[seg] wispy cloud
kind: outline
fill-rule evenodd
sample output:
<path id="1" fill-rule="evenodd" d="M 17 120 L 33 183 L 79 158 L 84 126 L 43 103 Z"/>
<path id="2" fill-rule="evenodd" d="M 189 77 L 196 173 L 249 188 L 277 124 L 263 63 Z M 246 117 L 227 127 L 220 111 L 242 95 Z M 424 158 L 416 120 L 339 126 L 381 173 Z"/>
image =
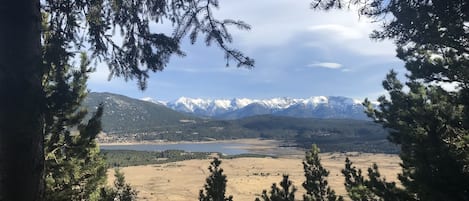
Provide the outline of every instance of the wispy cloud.
<path id="1" fill-rule="evenodd" d="M 319 68 L 317 67 L 322 68 L 337 69 L 342 68 L 342 64 L 331 62 L 319 62 L 317 63 L 313 63 L 308 65 L 308 67 Z"/>

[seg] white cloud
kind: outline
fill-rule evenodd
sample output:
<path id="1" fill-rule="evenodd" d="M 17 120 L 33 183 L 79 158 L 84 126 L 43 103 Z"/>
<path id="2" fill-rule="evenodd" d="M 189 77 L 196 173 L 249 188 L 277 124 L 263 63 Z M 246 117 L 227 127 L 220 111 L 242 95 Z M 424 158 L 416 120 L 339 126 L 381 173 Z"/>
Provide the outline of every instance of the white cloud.
<path id="1" fill-rule="evenodd" d="M 224 68 L 223 52 L 215 47 L 204 48 L 203 38 L 199 38 L 198 43 L 194 46 L 189 46 L 188 40 L 184 40 L 182 47 L 187 54 L 183 59 L 173 58 L 167 68 L 156 76 L 152 74 L 148 84 L 148 90 L 144 92 L 145 96 L 158 97 L 168 100 L 182 95 L 213 96 L 218 93 L 247 96 L 251 94 L 269 94 L 283 96 L 291 94 L 302 94 L 296 96 L 309 96 L 314 93 L 333 93 L 355 97 L 377 96 L 368 92 L 378 90 L 387 69 L 401 66 L 401 62 L 396 66 L 395 47 L 391 41 L 377 42 L 371 41 L 368 37 L 372 30 L 378 28 L 378 24 L 373 24 L 364 17 L 359 18 L 355 10 L 333 10 L 326 12 L 310 10 L 309 6 L 310 0 L 258 0 L 254 1 L 246 0 L 238 0 L 234 1 L 220 0 L 220 9 L 214 10 L 215 18 L 220 19 L 226 18 L 245 21 L 253 27 L 251 31 L 237 30 L 234 26 L 228 30 L 233 34 L 234 43 L 232 45 L 256 60 L 256 67 L 251 70 L 236 67 Z M 132 90 L 134 94 L 138 92 L 135 81 L 124 82 L 123 78 L 113 78 L 111 82 L 107 81 L 109 73 L 107 66 L 101 64 L 97 71 L 90 76 L 90 87 L 96 91 L 113 91 L 121 93 Z M 152 24 L 151 29 L 158 32 L 171 33 L 172 28 L 167 24 Z M 297 85 L 310 86 L 312 81 L 317 86 L 326 86 L 326 88 L 315 91 L 310 88 L 302 88 Z M 312 72 L 311 68 L 321 68 L 334 69 L 323 73 Z M 201 86 L 211 86 L 195 90 L 186 83 L 196 83 Z M 368 81 L 368 77 L 375 77 L 379 78 Z M 138 97 L 143 97 L 140 91 Z M 291 66 L 297 67 L 292 71 Z M 331 75 L 327 78 L 324 74 Z M 282 83 L 291 83 L 286 85 Z"/>
<path id="2" fill-rule="evenodd" d="M 285 45 L 293 38 L 313 21 L 310 15 L 314 13 L 309 7 L 309 0 L 303 0 L 296 1 L 286 0 L 278 0 L 274 1 L 270 0 L 258 0 L 254 1 L 248 0 L 238 0 L 234 1 L 220 1 L 220 9 L 215 13 L 217 17 L 222 18 L 239 19 L 251 25 L 252 29 L 249 31 L 231 29 L 234 36 L 235 43 L 239 43 L 243 46 L 252 48 L 280 46 Z"/>
<path id="3" fill-rule="evenodd" d="M 359 17 L 357 9 L 355 8 L 341 10 L 319 11 L 312 10 L 309 6 L 311 0 L 278 0 L 274 1 L 268 0 L 258 0 L 254 1 L 246 0 L 238 0 L 236 1 L 220 1 L 220 8 L 216 13 L 217 17 L 243 20 L 252 26 L 252 30 L 248 31 L 231 29 L 234 36 L 235 44 L 243 46 L 242 50 L 248 52 L 253 49 L 269 47 L 280 47 L 288 45 L 295 40 L 304 40 L 303 43 L 313 48 L 323 47 L 338 49 L 344 49 L 361 55 L 370 56 L 395 56 L 395 45 L 390 41 L 375 42 L 370 40 L 368 36 L 374 30 L 379 28 L 379 24 L 372 21 L 364 16 Z"/>
<path id="4" fill-rule="evenodd" d="M 308 30 L 314 32 L 324 32 L 327 34 L 331 34 L 336 35 L 342 39 L 349 40 L 366 38 L 366 32 L 365 34 L 360 32 L 360 30 L 355 29 L 351 27 L 344 26 L 339 24 L 324 24 L 320 25 L 317 25 L 309 27 Z"/>
<path id="5" fill-rule="evenodd" d="M 306 44 L 311 47 L 326 47 L 336 49 L 342 49 L 350 51 L 356 54 L 367 56 L 374 56 L 395 57 L 395 46 L 392 41 L 388 40 L 378 41 L 380 42 L 374 41 L 369 38 L 370 33 L 374 30 L 379 30 L 380 28 L 377 23 L 372 23 L 371 20 L 364 17 L 357 19 L 357 15 L 353 12 L 349 12 L 346 14 L 341 14 L 349 18 L 340 17 L 329 23 L 326 22 L 311 26 L 307 30 L 312 34 L 316 36 L 317 40 L 308 41 Z M 329 17 L 329 15 L 323 13 L 324 17 Z"/>
<path id="6" fill-rule="evenodd" d="M 308 67 L 316 67 L 325 68 L 334 69 L 338 69 L 342 67 L 342 64 L 331 62 L 321 62 L 317 63 L 309 64 Z"/>

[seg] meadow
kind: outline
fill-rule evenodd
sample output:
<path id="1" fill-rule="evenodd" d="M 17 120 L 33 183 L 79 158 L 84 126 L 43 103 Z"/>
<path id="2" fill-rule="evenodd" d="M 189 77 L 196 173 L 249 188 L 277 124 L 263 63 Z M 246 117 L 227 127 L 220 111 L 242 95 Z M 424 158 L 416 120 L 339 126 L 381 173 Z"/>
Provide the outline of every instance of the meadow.
<path id="1" fill-rule="evenodd" d="M 156 200 L 179 201 L 198 200 L 199 189 L 202 189 L 209 171 L 207 169 L 211 160 L 209 159 L 196 159 L 190 160 L 160 164 L 124 167 L 120 169 L 125 175 L 127 182 L 131 184 L 138 192 L 138 200 Z M 227 195 L 234 195 L 234 200 L 243 201 L 254 200 L 265 189 L 269 190 L 272 183 L 278 183 L 282 178 L 282 174 L 289 174 L 294 186 L 298 188 L 296 195 L 296 199 L 301 199 L 304 191 L 300 185 L 304 180 L 302 161 L 304 156 L 300 155 L 289 155 L 276 158 L 267 157 L 261 158 L 245 158 L 223 159 L 221 166 L 227 176 Z M 353 152 L 349 153 L 321 153 L 322 164 L 331 172 L 328 179 L 330 185 L 339 195 L 346 195 L 345 189 L 343 185 L 344 179 L 340 172 L 344 165 L 345 158 L 348 157 L 354 162 L 354 165 L 362 169 L 364 175 L 366 175 L 366 169 L 371 166 L 374 162 L 378 164 L 382 175 L 389 181 L 397 181 L 397 175 L 400 171 L 399 163 L 401 161 L 397 155 L 387 154 L 375 154 Z M 112 178 L 113 170 L 109 169 L 108 173 L 109 183 L 112 183 Z"/>

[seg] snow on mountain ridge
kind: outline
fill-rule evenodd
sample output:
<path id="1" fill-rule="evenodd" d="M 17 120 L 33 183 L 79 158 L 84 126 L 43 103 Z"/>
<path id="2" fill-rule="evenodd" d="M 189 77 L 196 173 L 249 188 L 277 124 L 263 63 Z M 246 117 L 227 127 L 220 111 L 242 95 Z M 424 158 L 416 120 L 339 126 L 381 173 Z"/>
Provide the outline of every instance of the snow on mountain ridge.
<path id="1" fill-rule="evenodd" d="M 345 97 L 335 96 L 315 96 L 307 98 L 290 98 L 288 97 L 265 99 L 233 98 L 234 99 L 209 99 L 195 98 L 181 97 L 173 101 L 166 102 L 156 101 L 147 97 L 141 99 L 144 100 L 165 105 L 168 107 L 179 111 L 191 113 L 200 113 L 206 116 L 212 116 L 241 109 L 251 104 L 256 103 L 274 111 L 283 110 L 295 105 L 301 104 L 310 108 L 314 108 L 320 105 L 326 105 L 329 107 L 342 108 L 352 106 L 361 105 L 361 101 Z"/>
<path id="2" fill-rule="evenodd" d="M 221 119 L 234 119 L 257 115 L 267 114 L 289 116 L 295 117 L 324 118 L 339 118 L 368 119 L 363 111 L 364 107 L 361 105 L 362 101 L 350 98 L 338 96 L 314 96 L 307 98 L 298 98 L 280 97 L 268 99 L 254 99 L 244 98 L 222 99 L 208 99 L 181 97 L 173 101 L 166 102 L 158 101 L 148 98 L 143 98 L 142 100 L 157 102 L 177 111 L 193 114 L 199 116 L 220 118 Z"/>
<path id="3" fill-rule="evenodd" d="M 244 98 L 235 98 L 231 100 L 231 106 L 235 108 L 238 108 L 239 109 L 244 107 L 248 105 L 253 103 L 254 101 L 250 99 Z"/>

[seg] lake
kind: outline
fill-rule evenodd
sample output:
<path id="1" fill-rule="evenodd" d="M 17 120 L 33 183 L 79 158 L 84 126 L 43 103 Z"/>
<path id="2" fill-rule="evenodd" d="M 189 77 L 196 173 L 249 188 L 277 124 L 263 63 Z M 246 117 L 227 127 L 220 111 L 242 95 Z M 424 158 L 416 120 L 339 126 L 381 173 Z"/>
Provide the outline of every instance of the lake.
<path id="1" fill-rule="evenodd" d="M 255 139 L 239 139 L 237 140 L 216 141 L 204 142 L 192 142 L 170 143 L 158 143 L 152 144 L 144 143 L 140 144 L 108 145 L 100 145 L 101 149 L 110 150 L 125 150 L 148 151 L 180 150 L 191 152 L 217 152 L 228 155 L 249 154 L 254 154 L 275 156 L 292 155 L 304 155 L 304 149 L 293 147 L 286 147 L 284 141 Z"/>
<path id="2" fill-rule="evenodd" d="M 189 152 L 218 152 L 229 155 L 235 155 L 239 154 L 252 153 L 248 149 L 251 145 L 240 143 L 218 142 L 211 142 L 209 143 L 189 143 L 167 144 L 144 144 L 122 145 L 100 145 L 100 148 L 106 150 L 125 150 L 148 151 L 153 151 L 176 150 L 183 150 Z"/>

